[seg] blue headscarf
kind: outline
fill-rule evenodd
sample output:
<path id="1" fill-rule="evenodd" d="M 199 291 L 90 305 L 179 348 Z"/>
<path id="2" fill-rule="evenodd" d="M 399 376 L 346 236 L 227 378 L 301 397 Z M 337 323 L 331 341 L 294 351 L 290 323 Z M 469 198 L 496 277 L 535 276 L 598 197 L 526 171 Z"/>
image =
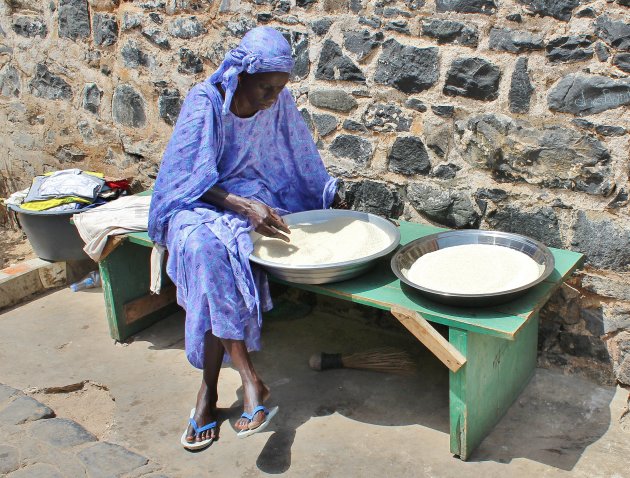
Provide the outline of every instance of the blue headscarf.
<path id="1" fill-rule="evenodd" d="M 263 26 L 252 29 L 244 36 L 239 46 L 228 52 L 218 69 L 210 78 L 212 84 L 220 83 L 225 93 L 222 111 L 224 115 L 228 112 L 234 94 L 238 85 L 238 75 L 243 72 L 250 74 L 269 72 L 281 72 L 290 73 L 294 65 L 294 61 L 291 55 L 291 47 L 281 33 L 270 27 Z"/>

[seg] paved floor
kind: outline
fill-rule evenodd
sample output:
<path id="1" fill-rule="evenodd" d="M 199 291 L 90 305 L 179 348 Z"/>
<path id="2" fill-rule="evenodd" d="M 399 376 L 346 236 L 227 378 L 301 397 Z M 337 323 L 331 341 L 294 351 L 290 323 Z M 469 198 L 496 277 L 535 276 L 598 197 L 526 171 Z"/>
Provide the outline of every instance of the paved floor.
<path id="1" fill-rule="evenodd" d="M 49 417 L 14 426 L 13 434 L 0 434 L 0 457 L 4 446 L 16 446 L 19 466 L 32 465 L 14 472 L 8 477 L 49 476 L 39 471 L 58 456 L 76 455 L 89 476 L 117 476 L 111 470 L 87 467 L 82 457 L 98 444 L 95 462 L 110 452 L 109 466 L 128 451 L 148 461 L 132 469 L 119 467 L 118 476 L 184 476 L 245 477 L 272 475 L 303 477 L 355 477 L 374 476 L 411 477 L 628 477 L 627 458 L 630 454 L 630 430 L 619 420 L 628 399 L 626 390 L 602 387 L 581 379 L 539 369 L 529 386 L 467 463 L 452 457 L 448 450 L 448 371 L 410 337 L 392 332 L 387 323 L 378 326 L 364 321 L 316 312 L 305 316 L 270 318 L 264 326 L 264 351 L 255 354 L 255 364 L 272 389 L 271 405 L 280 405 L 280 412 L 266 431 L 239 441 L 231 424 L 240 412 L 238 374 L 226 365 L 220 377 L 221 439 L 200 453 L 188 453 L 178 444 L 200 380 L 199 372 L 188 365 L 183 352 L 183 317 L 179 313 L 140 334 L 128 345 L 116 344 L 109 338 L 101 289 L 74 293 L 65 288 L 0 314 L 0 382 L 23 391 L 55 410 L 57 417 L 78 422 L 95 438 L 65 447 L 62 453 L 44 453 L 47 435 L 36 428 Z M 308 358 L 313 352 L 362 350 L 386 344 L 410 351 L 419 364 L 416 375 L 404 377 L 352 370 L 314 372 L 307 367 Z M 0 397 L 0 416 L 15 398 Z M 62 476 L 83 476 L 58 466 Z"/>

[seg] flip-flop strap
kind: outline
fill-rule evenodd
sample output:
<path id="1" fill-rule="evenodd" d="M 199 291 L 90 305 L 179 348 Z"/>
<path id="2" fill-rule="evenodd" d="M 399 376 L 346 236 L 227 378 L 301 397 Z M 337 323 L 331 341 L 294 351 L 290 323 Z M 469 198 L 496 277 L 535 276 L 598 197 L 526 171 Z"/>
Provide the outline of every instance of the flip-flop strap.
<path id="1" fill-rule="evenodd" d="M 269 412 L 265 406 L 261 405 L 259 405 L 253 410 L 251 414 L 249 414 L 245 412 L 241 415 L 241 418 L 246 418 L 252 422 L 254 417 L 258 412 L 263 411 L 267 416 Z"/>
<path id="2" fill-rule="evenodd" d="M 190 418 L 189 421 L 195 432 L 196 433 L 198 434 L 208 430 L 216 427 L 217 423 L 216 421 L 210 423 L 204 426 L 200 427 L 199 428 L 196 422 L 193 418 Z"/>

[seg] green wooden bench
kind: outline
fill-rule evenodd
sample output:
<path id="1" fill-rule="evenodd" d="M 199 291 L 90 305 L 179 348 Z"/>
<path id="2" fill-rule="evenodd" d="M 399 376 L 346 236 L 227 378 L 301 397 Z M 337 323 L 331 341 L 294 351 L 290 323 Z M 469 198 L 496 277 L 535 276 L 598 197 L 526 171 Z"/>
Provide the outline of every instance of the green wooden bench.
<path id="1" fill-rule="evenodd" d="M 301 289 L 389 311 L 449 368 L 450 451 L 465 461 L 518 396 L 535 372 L 537 353 L 538 311 L 561 284 L 583 261 L 583 255 L 571 251 L 551 249 L 557 266 L 551 276 L 519 299 L 498 306 L 483 308 L 457 308 L 438 304 L 401 288 L 400 282 L 391 271 L 388 260 L 379 261 L 372 270 L 357 278 L 341 282 L 321 285 L 305 285 L 276 281 Z M 149 295 L 149 263 L 151 242 L 146 233 L 133 233 L 118 238 L 121 243 L 100 264 L 108 320 L 112 337 L 121 341 L 176 310 L 174 285 L 165 283 L 161 295 Z M 400 221 L 401 245 L 444 229 Z M 434 330 L 430 322 L 448 326 L 448 341 Z"/>

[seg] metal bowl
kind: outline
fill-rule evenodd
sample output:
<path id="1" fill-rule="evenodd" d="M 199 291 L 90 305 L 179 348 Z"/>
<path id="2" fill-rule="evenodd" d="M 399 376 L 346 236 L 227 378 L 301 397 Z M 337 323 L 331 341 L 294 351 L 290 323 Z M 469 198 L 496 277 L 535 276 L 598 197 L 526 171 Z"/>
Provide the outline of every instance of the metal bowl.
<path id="1" fill-rule="evenodd" d="M 376 260 L 392 252 L 400 243 L 400 232 L 394 224 L 386 219 L 372 214 L 355 211 L 326 209 L 328 210 L 314 210 L 290 214 L 282 217 L 288 225 L 323 223 L 336 218 L 350 218 L 368 222 L 382 229 L 390 239 L 389 244 L 381 250 L 369 256 L 348 261 L 312 266 L 293 266 L 267 261 L 250 254 L 250 261 L 263 267 L 271 274 L 286 281 L 305 284 L 321 284 L 346 280 L 361 274 L 373 266 Z M 251 239 L 254 243 L 261 235 L 255 232 L 250 232 Z"/>
<path id="2" fill-rule="evenodd" d="M 530 289 L 543 281 L 553 272 L 555 265 L 554 257 L 549 249 L 541 243 L 528 237 L 516 234 L 496 231 L 474 230 L 459 230 L 442 232 L 420 238 L 409 243 L 400 249 L 391 259 L 391 268 L 400 281 L 408 287 L 437 302 L 455 306 L 487 306 L 499 304 L 512 300 L 525 293 Z M 410 281 L 407 277 L 407 273 L 412 264 L 420 257 L 425 254 L 450 247 L 469 244 L 475 244 L 496 245 L 510 248 L 526 254 L 544 268 L 542 274 L 535 280 L 518 288 L 490 294 L 461 294 L 445 293 L 420 286 Z"/>

